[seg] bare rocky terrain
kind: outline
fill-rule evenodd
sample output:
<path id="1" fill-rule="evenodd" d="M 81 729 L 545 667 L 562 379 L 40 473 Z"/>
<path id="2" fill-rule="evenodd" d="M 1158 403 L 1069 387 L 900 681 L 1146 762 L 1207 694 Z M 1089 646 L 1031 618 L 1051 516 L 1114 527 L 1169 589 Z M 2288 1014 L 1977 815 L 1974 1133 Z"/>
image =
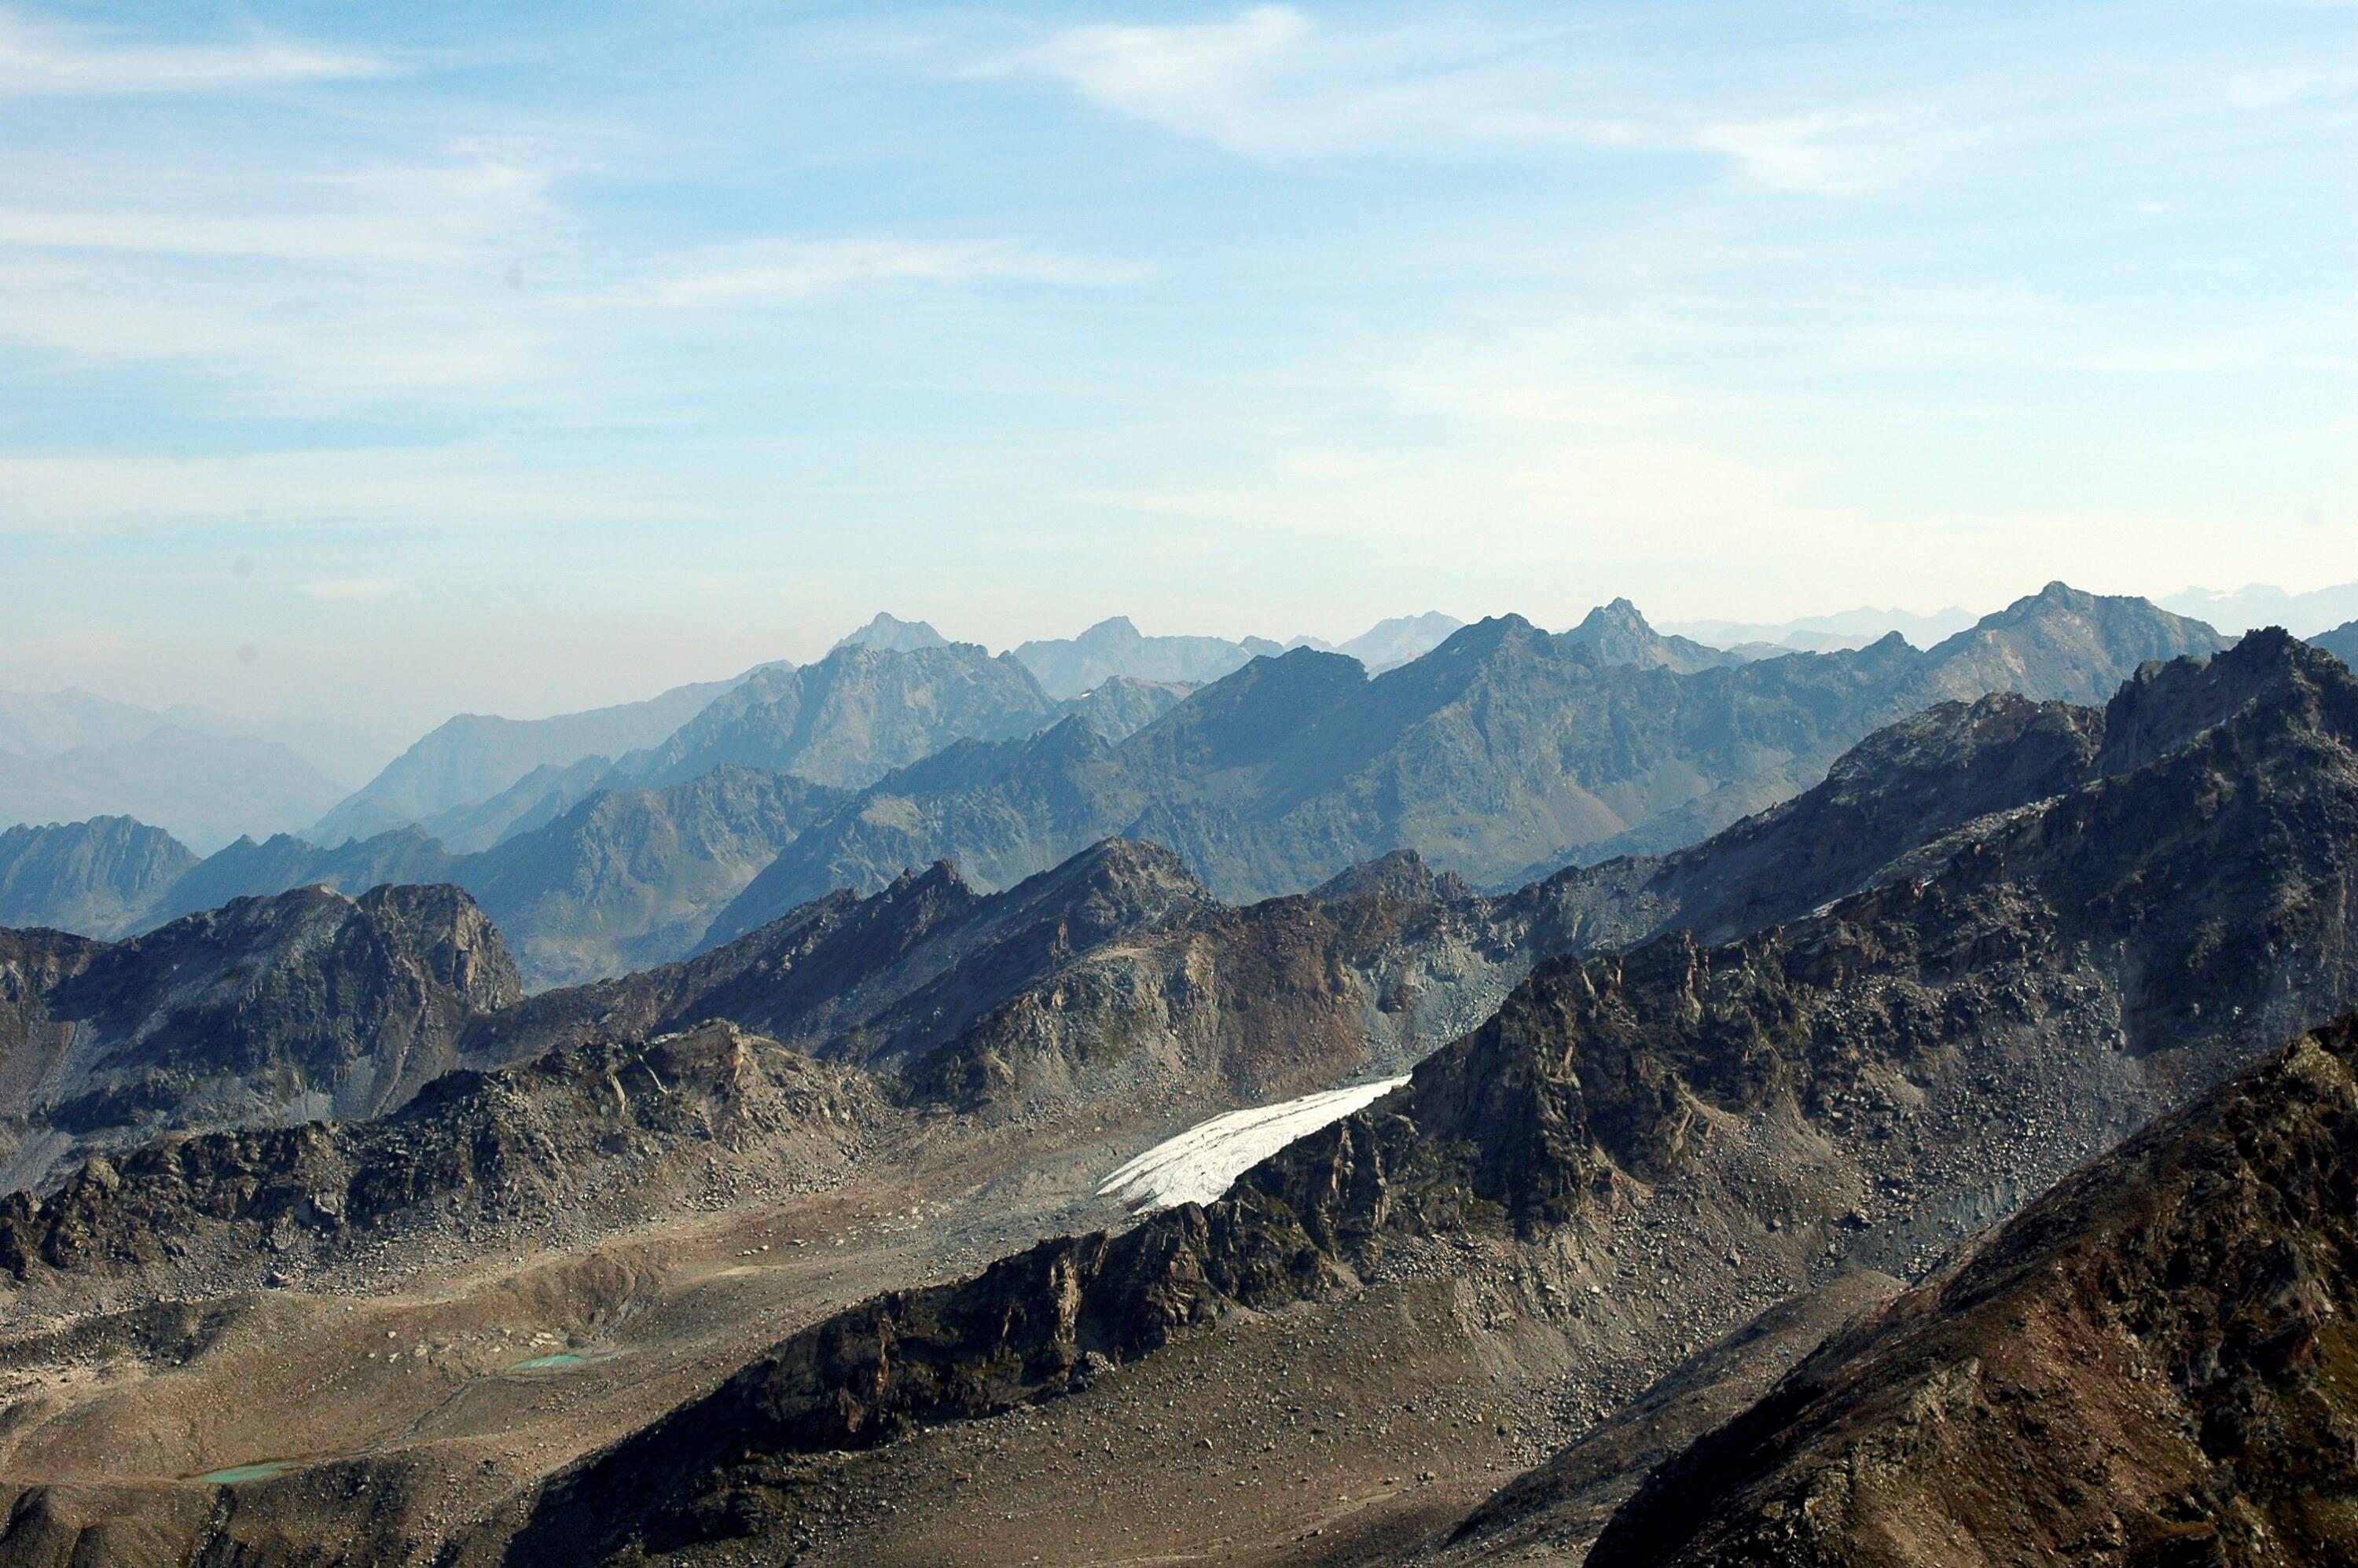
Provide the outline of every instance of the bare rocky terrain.
<path id="1" fill-rule="evenodd" d="M 2091 1164 L 1880 1312 L 1832 1337 L 1763 1399 L 1661 1467 L 1596 1541 L 1593 1568 L 1716 1564 L 1965 1564 L 1989 1562 L 1997 1544 L 2014 1561 L 2295 1565 L 2351 1561 L 2358 1549 L 2358 1385 L 2352 1377 L 2358 1210 L 2351 1178 L 2358 1161 L 2358 1017 L 2317 1032 Z"/>
<path id="2" fill-rule="evenodd" d="M 2001 697 L 1942 704 L 1868 739 L 1804 795 L 1682 854 L 1570 871 L 1496 898 L 1399 855 L 1293 897 L 1229 907 L 1167 851 L 1117 840 L 1000 893 L 941 867 L 812 903 L 707 954 L 637 975 L 470 1008 L 448 1033 L 455 1069 L 356 1116 L 150 1138 L 14 1200 L 0 1219 L 0 1490 L 11 1497 L 0 1562 L 947 1563 L 1576 1561 L 1660 1464 L 1739 1414 L 1824 1339 L 2138 1128 L 2358 999 L 2350 888 L 2358 845 L 2358 685 L 2335 659 L 2263 633 L 2220 657 L 2149 665 L 2100 709 Z M 1383 1076 L 1415 1063 L 1408 1086 L 1264 1160 L 1219 1200 L 1133 1217 L 1096 1188 L 1130 1154 L 1219 1110 Z M 72 968 L 73 939 L 18 934 L 25 976 Z"/>

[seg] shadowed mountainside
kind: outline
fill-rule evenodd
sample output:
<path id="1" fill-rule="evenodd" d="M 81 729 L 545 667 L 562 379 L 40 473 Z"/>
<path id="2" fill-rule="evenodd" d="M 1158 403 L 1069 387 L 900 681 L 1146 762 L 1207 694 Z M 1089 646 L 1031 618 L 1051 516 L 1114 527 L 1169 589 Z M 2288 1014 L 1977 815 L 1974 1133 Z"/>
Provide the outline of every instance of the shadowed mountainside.
<path id="1" fill-rule="evenodd" d="M 317 888 L 236 902 L 124 943 L 107 944 L 46 931 L 0 933 L 0 1141 L 7 1159 L 0 1187 L 31 1186 L 93 1150 L 128 1147 L 172 1128 L 287 1123 L 321 1115 L 366 1116 L 392 1107 L 459 1062 L 458 1043 L 472 1018 L 516 1000 L 521 991 L 514 968 L 491 923 L 461 891 L 449 887 L 384 887 L 353 900 Z"/>
<path id="2" fill-rule="evenodd" d="M 2358 1384 L 2351 1378 L 2358 1303 L 2358 1019 L 2314 1033 L 2080 1172 L 1877 1315 L 1833 1337 L 1758 1403 L 1663 1466 L 1612 1520 L 1587 1560 L 1593 1568 L 1688 1568 L 1738 1564 L 1931 1568 L 2001 1562 L 2202 1563 L 2285 1568 L 2358 1558 Z"/>

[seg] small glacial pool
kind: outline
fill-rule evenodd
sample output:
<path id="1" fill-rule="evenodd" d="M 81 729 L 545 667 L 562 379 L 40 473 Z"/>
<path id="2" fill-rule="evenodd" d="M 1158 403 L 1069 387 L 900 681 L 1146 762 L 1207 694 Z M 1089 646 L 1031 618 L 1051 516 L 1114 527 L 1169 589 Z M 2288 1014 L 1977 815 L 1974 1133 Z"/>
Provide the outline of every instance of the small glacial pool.
<path id="1" fill-rule="evenodd" d="M 512 1364 L 508 1369 L 512 1371 L 523 1371 L 552 1369 L 583 1365 L 587 1358 L 582 1355 L 569 1351 L 536 1357 Z"/>
<path id="2" fill-rule="evenodd" d="M 231 1485 L 273 1478 L 293 1467 L 297 1462 L 292 1460 L 276 1460 L 233 1466 L 197 1476 L 190 1479 L 200 1483 Z"/>

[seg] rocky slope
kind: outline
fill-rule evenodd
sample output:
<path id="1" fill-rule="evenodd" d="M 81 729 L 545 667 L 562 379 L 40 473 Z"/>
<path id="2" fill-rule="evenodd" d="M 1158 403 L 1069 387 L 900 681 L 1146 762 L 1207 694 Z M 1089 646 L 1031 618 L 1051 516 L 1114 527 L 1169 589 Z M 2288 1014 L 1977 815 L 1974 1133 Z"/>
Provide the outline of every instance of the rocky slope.
<path id="1" fill-rule="evenodd" d="M 1109 741 L 1119 742 L 1168 713 L 1195 689 L 1188 683 L 1155 682 L 1123 676 L 1110 676 L 1083 694 L 1062 704 L 1063 712 L 1084 722 Z"/>
<path id="2" fill-rule="evenodd" d="M 1440 611 L 1428 611 L 1419 614 L 1397 616 L 1379 621 L 1367 632 L 1336 645 L 1332 650 L 1357 659 L 1373 676 L 1419 657 L 1437 647 L 1466 624 L 1457 618 Z"/>
<path id="3" fill-rule="evenodd" d="M 491 923 L 463 892 L 449 887 L 384 887 L 353 900 L 318 888 L 240 902 L 114 945 L 40 932 L 0 932 L 0 1188 L 33 1187 L 92 1151 L 130 1147 L 173 1128 L 288 1123 L 320 1115 L 363 1116 L 392 1107 L 458 1062 L 459 1039 L 476 1014 L 515 1001 L 521 991 L 514 968 Z"/>
<path id="4" fill-rule="evenodd" d="M 462 1255 L 523 1227 L 544 1234 L 554 1217 L 595 1233 L 726 1195 L 773 1197 L 829 1185 L 898 1119 L 865 1075 L 828 1066 L 721 1022 L 628 1046 L 609 1042 L 563 1049 L 497 1072 L 447 1072 L 391 1114 L 374 1119 L 183 1135 L 89 1163 L 44 1199 L 19 1193 L 0 1199 L 0 1273 L 12 1281 L 20 1312 L 50 1301 L 87 1302 L 92 1283 L 168 1267 L 178 1292 L 213 1294 L 255 1288 L 279 1278 L 366 1271 L 391 1247 L 407 1268 L 438 1255 Z"/>
<path id="5" fill-rule="evenodd" d="M 2358 1211 L 2349 1174 L 2358 1164 L 2358 1019 L 2320 1030 L 2095 1162 L 1872 1319 L 1830 1340 L 1757 1405 L 1685 1450 L 1617 1513 L 1587 1560 L 1593 1568 L 1723 1564 L 1976 1564 L 2000 1563 L 2310 1564 L 2358 1558 L 2358 1381 L 2352 1376 L 2358 1298 Z"/>
<path id="6" fill-rule="evenodd" d="M 197 859 L 168 833 L 124 816 L 102 816 L 77 823 L 11 827 L 0 832 L 0 926 L 49 926 L 95 935 L 120 935 L 130 929 L 197 865 Z"/>
<path id="7" fill-rule="evenodd" d="M 1478 1017 L 1524 973 L 1549 929 L 1541 899 L 1485 900 L 1401 855 L 1308 894 L 1236 910 L 1217 902 L 1167 850 L 1113 839 L 1001 893 L 979 893 L 946 864 L 908 875 L 865 899 L 840 892 L 719 949 L 634 976 L 542 995 L 482 1023 L 470 1048 L 482 1057 L 513 1057 L 566 1042 L 676 1028 L 699 1018 L 720 1017 L 830 1059 L 896 1073 L 919 1098 L 1039 1118 L 1093 1104 L 1249 1103 L 1393 1069 Z"/>
<path id="8" fill-rule="evenodd" d="M 709 940 L 726 940 L 836 886 L 879 887 L 907 866 L 950 858 L 981 885 L 1005 886 L 1104 836 L 1144 838 L 1174 848 L 1220 896 L 1237 901 L 1311 887 L 1347 865 L 1404 846 L 1480 883 L 1509 883 L 1619 849 L 1692 842 L 1815 781 L 1839 754 L 1872 730 L 1962 690 L 2017 689 L 2037 699 L 2103 700 L 2143 660 L 2212 649 L 2209 632 L 2137 601 L 2102 600 L 2056 585 L 1924 654 L 1892 637 L 1864 651 L 1679 670 L 1709 652 L 1651 634 L 1627 607 L 1600 611 L 1582 631 L 1553 638 L 1513 616 L 1465 629 L 1431 654 L 1370 681 L 1353 661 L 1305 650 L 1247 665 L 1118 744 L 1068 724 L 1023 740 L 953 748 L 880 782 L 785 851 L 716 923 Z"/>
<path id="9" fill-rule="evenodd" d="M 651 785 L 687 782 L 725 762 L 756 770 L 793 773 L 833 787 L 860 788 L 962 738 L 1001 739 L 1031 733 L 1056 719 L 1055 703 L 1012 656 L 992 657 L 976 643 L 896 650 L 855 643 L 840 646 L 814 665 L 759 670 L 658 744 L 622 758 L 616 777 Z"/>
<path id="10" fill-rule="evenodd" d="M 2307 639 L 2314 645 L 2332 654 L 2353 667 L 2358 667 L 2358 622 L 2353 622 Z"/>
<path id="11" fill-rule="evenodd" d="M 1754 1314 L 1861 1265 L 1904 1276 L 2283 1033 L 2358 1000 L 2358 936 L 2347 925 L 2358 849 L 2358 686 L 2341 666 L 2279 635 L 2256 637 L 2207 667 L 2187 660 L 2144 673 L 2106 711 L 2108 765 L 2074 789 L 1974 823 L 1924 854 L 1918 871 L 1806 918 L 1717 947 L 1672 933 L 1625 954 L 1546 962 L 1478 1029 L 1423 1061 L 1402 1091 L 1305 1138 L 1250 1172 L 1218 1203 L 1168 1211 L 1124 1233 L 1051 1240 L 965 1282 L 882 1297 L 795 1335 L 701 1400 L 550 1484 L 523 1524 L 516 1561 L 548 1561 L 562 1541 L 659 1555 L 748 1535 L 780 1543 L 812 1535 L 809 1456 L 1075 1393 L 1110 1369 L 1250 1310 L 1332 1302 L 1412 1281 L 1444 1255 L 1491 1313 L 1526 1317 L 1563 1346 L 1569 1396 L 1610 1410 Z"/>
<path id="12" fill-rule="evenodd" d="M 469 889 L 509 936 L 522 971 L 534 987 L 571 983 L 666 959 L 691 948 L 716 913 L 804 828 L 839 802 L 840 793 L 801 778 L 723 765 L 684 783 L 654 789 L 598 792 L 539 828 L 452 861 L 441 877 Z"/>
<path id="13" fill-rule="evenodd" d="M 436 815 L 498 795 L 543 765 L 562 767 L 593 755 L 612 756 L 656 744 L 744 678 L 697 683 L 673 688 L 649 699 L 528 721 L 472 714 L 453 717 L 420 739 L 362 787 L 340 802 L 310 828 L 307 837 L 330 848 L 426 820 Z"/>

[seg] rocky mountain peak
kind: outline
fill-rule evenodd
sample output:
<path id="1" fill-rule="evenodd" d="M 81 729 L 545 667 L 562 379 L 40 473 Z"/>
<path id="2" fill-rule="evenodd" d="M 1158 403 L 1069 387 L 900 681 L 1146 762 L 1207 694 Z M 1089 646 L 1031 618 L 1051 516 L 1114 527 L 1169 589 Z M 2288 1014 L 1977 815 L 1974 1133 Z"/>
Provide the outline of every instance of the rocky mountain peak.
<path id="1" fill-rule="evenodd" d="M 2346 667 L 2331 656 L 2276 628 L 2249 633 L 2234 645 L 2208 660 L 2184 657 L 2144 664 L 2106 705 L 2102 766 L 2114 772 L 2138 766 L 2258 702 L 2288 710 L 2305 710 L 2331 692 L 2346 712 L 2357 690 Z"/>
<path id="2" fill-rule="evenodd" d="M 1585 649 L 1602 663 L 1667 668 L 1684 675 L 1734 662 L 1732 656 L 1683 637 L 1666 636 L 1657 632 L 1629 599 L 1618 598 L 1592 610 L 1579 625 L 1563 633 L 1559 640 L 1565 646 Z"/>
<path id="3" fill-rule="evenodd" d="M 1453 872 L 1436 872 L 1414 849 L 1401 849 L 1347 869 L 1314 889 L 1311 896 L 1325 903 L 1379 897 L 1410 905 L 1455 902 L 1475 896 L 1464 879 Z"/>
<path id="4" fill-rule="evenodd" d="M 948 641 L 926 622 L 906 622 L 889 613 L 880 612 L 870 622 L 839 639 L 829 652 L 853 647 L 865 647 L 894 652 L 908 652 L 948 645 Z"/>
<path id="5" fill-rule="evenodd" d="M 518 970 L 490 919 L 457 887 L 383 885 L 353 899 L 317 886 L 236 901 L 121 944 L 90 946 L 78 968 L 35 985 L 0 1017 L 0 1058 L 18 1061 L 0 1116 L 38 1116 L 70 1136 L 64 1148 L 35 1143 L 13 1152 L 0 1142 L 0 1184 L 34 1186 L 84 1152 L 139 1141 L 168 1129 L 287 1121 L 321 1114 L 370 1115 L 397 1105 L 430 1078 L 458 1064 L 459 1043 L 474 1019 L 520 1000 Z M 61 1036 L 75 1041 L 71 1053 L 53 1049 Z"/>

